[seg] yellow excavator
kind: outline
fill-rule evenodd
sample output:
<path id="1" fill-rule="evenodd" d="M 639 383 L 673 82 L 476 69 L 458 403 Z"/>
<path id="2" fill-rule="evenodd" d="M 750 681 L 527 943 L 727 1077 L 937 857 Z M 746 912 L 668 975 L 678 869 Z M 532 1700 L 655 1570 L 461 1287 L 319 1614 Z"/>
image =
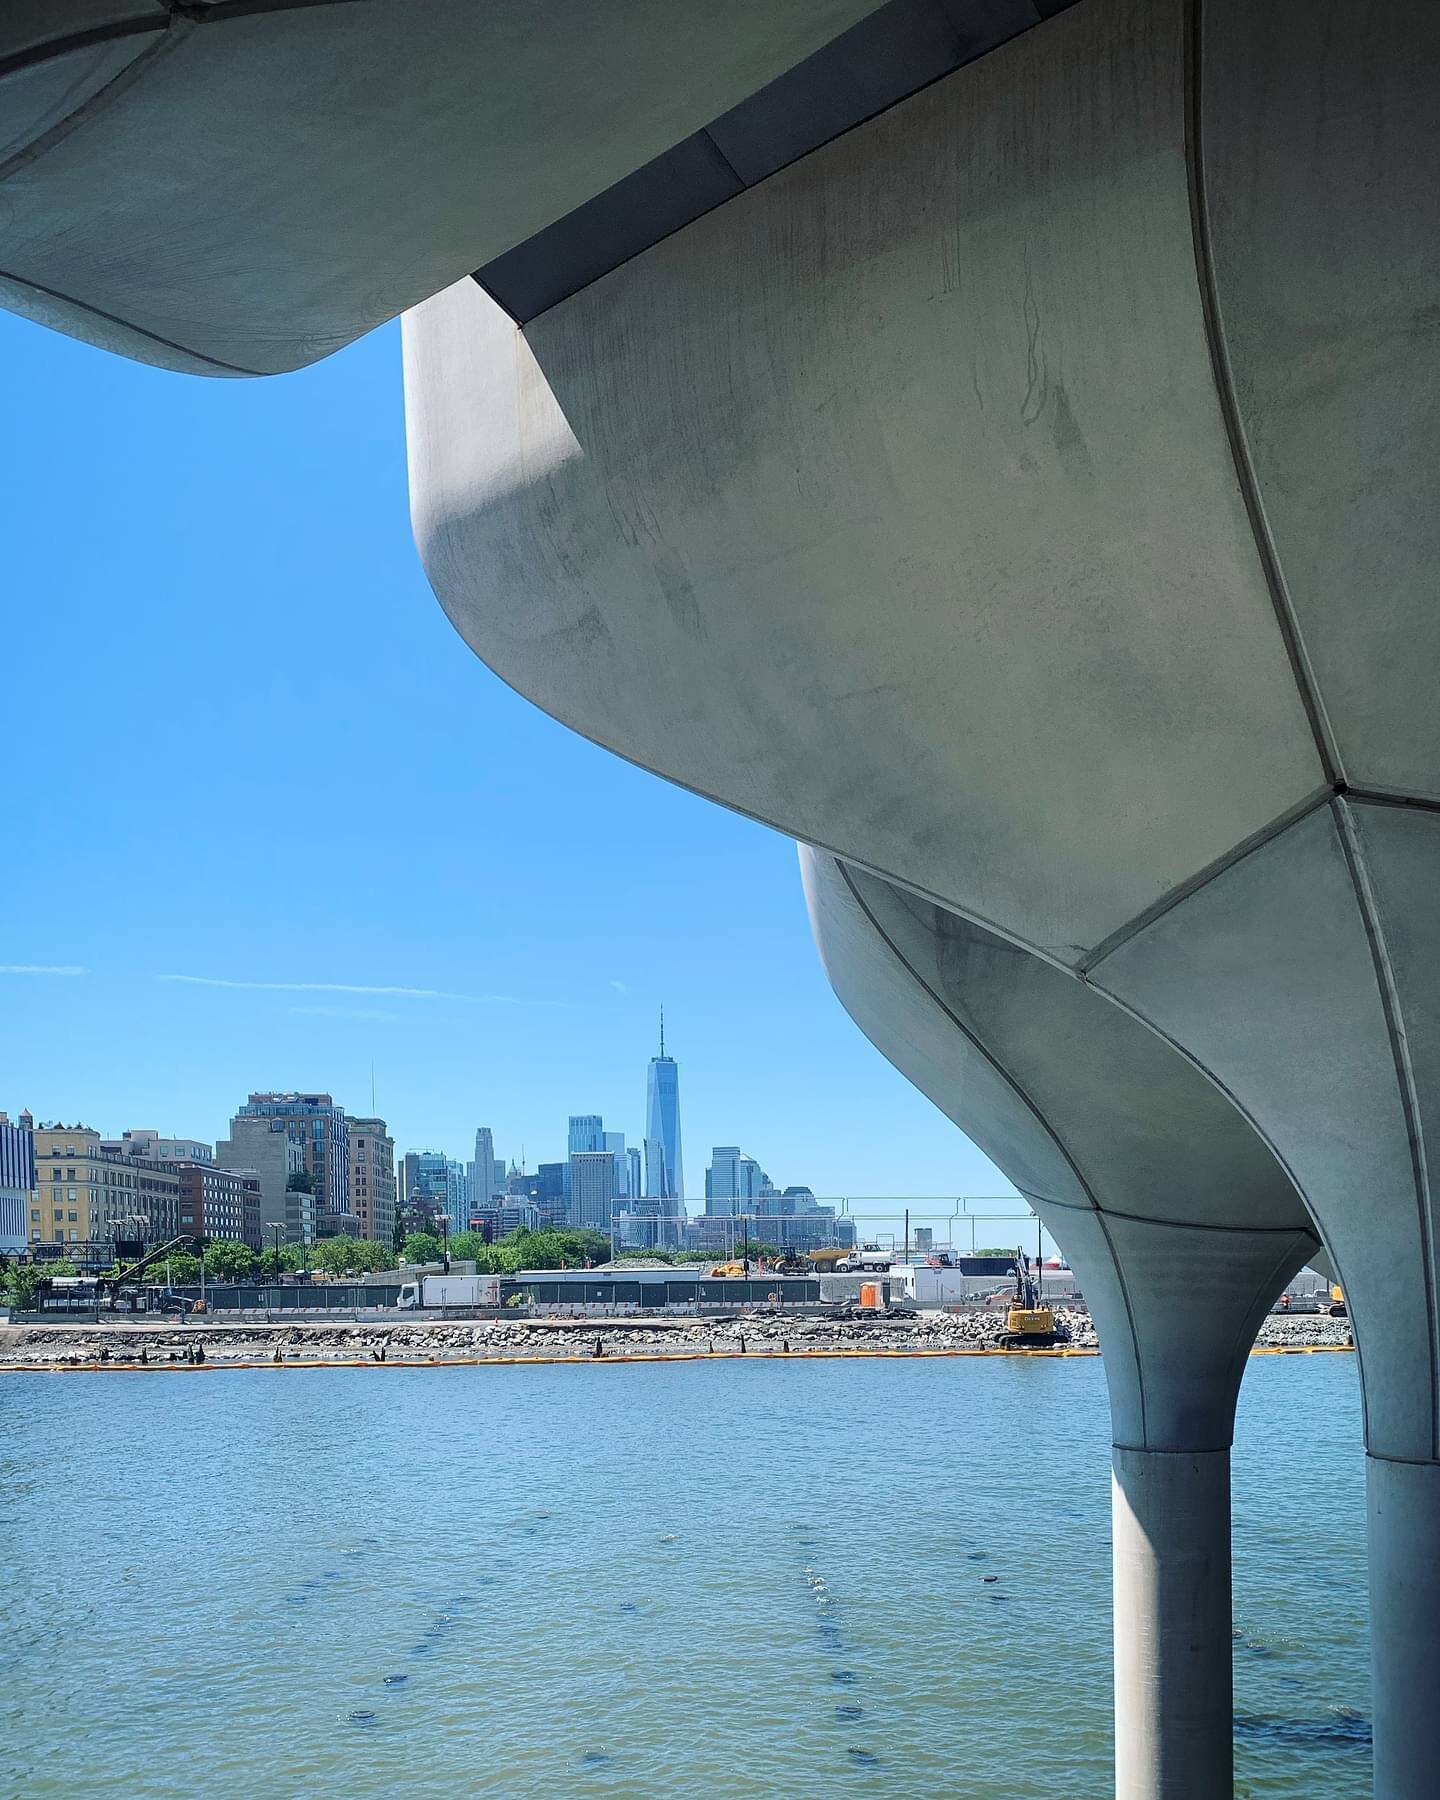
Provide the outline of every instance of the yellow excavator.
<path id="1" fill-rule="evenodd" d="M 1022 1249 L 1017 1249 L 1014 1269 L 1015 1289 L 1007 1315 L 1005 1331 L 999 1341 L 1000 1347 L 1008 1349 L 1049 1348 L 1068 1341 L 1068 1332 L 1056 1323 L 1052 1309 L 1044 1304 L 1039 1277 L 1040 1264 L 1037 1259 L 1032 1275 L 1030 1259 Z"/>

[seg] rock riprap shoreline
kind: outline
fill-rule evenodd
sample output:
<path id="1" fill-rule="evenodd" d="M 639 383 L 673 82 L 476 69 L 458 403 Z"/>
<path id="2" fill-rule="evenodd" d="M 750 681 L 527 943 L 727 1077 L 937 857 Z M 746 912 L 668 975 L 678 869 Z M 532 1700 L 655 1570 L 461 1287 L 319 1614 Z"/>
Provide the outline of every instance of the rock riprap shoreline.
<path id="1" fill-rule="evenodd" d="M 17 1324 L 0 1327 L 0 1368 L 76 1367 L 96 1363 L 187 1364 L 199 1344 L 206 1365 L 378 1361 L 404 1363 L 491 1358 L 543 1360 L 576 1357 L 637 1358 L 753 1354 L 912 1353 L 996 1348 L 1006 1325 L 1003 1311 L 957 1313 L 922 1313 L 912 1318 L 839 1319 L 759 1313 L 716 1319 L 619 1322 L 560 1319 L 383 1322 L 235 1323 L 203 1318 L 184 1324 L 127 1322 Z M 1350 1345 L 1349 1320 L 1320 1315 L 1271 1315 L 1262 1328 L 1256 1346 L 1271 1349 L 1331 1348 Z M 1091 1351 L 1100 1347 L 1088 1312 L 1060 1308 L 1055 1317 L 1069 1332 L 1069 1349 Z"/>

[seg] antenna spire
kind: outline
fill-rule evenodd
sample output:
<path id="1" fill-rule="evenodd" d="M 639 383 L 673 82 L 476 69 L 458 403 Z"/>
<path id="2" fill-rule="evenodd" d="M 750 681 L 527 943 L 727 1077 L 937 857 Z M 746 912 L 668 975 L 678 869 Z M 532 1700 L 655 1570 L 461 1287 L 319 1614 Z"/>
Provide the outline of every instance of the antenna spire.
<path id="1" fill-rule="evenodd" d="M 665 1054 L 664 1043 L 664 1011 L 662 1002 L 660 1009 L 660 1044 L 659 1055 L 662 1060 Z"/>

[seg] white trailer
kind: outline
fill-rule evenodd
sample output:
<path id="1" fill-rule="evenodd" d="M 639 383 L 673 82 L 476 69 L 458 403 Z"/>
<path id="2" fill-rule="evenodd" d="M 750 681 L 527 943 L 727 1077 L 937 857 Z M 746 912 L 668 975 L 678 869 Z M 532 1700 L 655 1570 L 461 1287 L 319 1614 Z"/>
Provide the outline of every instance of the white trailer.
<path id="1" fill-rule="evenodd" d="M 450 1307 L 498 1307 L 500 1303 L 500 1277 L 496 1275 L 425 1275 L 416 1280 L 402 1284 L 397 1299 L 397 1306 L 408 1309 L 436 1309 Z"/>

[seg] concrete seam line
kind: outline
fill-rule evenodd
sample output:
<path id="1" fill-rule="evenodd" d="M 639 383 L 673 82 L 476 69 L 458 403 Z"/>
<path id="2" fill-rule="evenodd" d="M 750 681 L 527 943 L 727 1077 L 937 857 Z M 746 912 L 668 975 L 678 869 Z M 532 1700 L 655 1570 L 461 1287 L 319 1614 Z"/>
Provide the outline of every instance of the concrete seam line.
<path id="1" fill-rule="evenodd" d="M 159 346 L 177 351 L 220 372 L 245 377 L 259 377 L 265 372 L 227 363 L 162 336 L 68 294 L 7 270 L 0 269 L 0 282 L 7 281 L 68 305 L 89 316 L 121 327 Z"/>
<path id="2" fill-rule="evenodd" d="M 0 60 L 0 83 L 9 76 L 54 59 L 71 51 L 132 36 L 164 32 L 169 28 L 170 18 L 152 15 L 119 21 L 43 42 Z"/>
<path id="3" fill-rule="evenodd" d="M 1018 1189 L 1024 1198 L 1054 1208 L 1083 1214 L 1093 1212 L 1117 1221 L 1138 1223 L 1160 1229 L 1228 1235 L 1285 1237 L 1304 1236 L 1310 1238 L 1315 1248 L 1322 1248 L 1322 1241 L 1315 1227 L 1280 1226 L 1267 1227 L 1239 1224 L 1214 1224 L 1205 1222 L 1170 1219 L 1130 1212 L 1097 1202 L 1090 1206 L 1062 1200 L 1023 1187 Z"/>
<path id="4" fill-rule="evenodd" d="M 1325 777 L 1333 785 L 1344 781 L 1344 768 L 1338 745 L 1302 635 L 1265 508 L 1241 414 L 1224 328 L 1213 256 L 1206 177 L 1203 120 L 1203 0 L 1186 0 L 1185 43 L 1185 157 L 1188 180 L 1193 244 L 1203 323 L 1217 398 L 1237 480 L 1276 621 Z"/>
<path id="5" fill-rule="evenodd" d="M 712 130 L 732 115 L 738 106 L 704 123 L 697 131 L 671 145 L 630 175 L 639 176 L 694 138 L 703 137 L 740 184 L 737 192 L 709 202 L 609 263 L 598 272 L 572 281 L 561 279 L 564 290 L 526 310 L 523 318 L 495 292 L 495 265 L 545 235 L 574 224 L 577 214 L 614 200 L 614 191 L 631 177 L 624 177 L 471 273 L 471 279 L 522 328 L 544 317 L 547 313 L 720 208 L 731 204 L 797 165 L 997 51 L 1075 5 L 1078 0 L 1058 0 L 1049 14 L 1031 3 L 1028 16 L 1010 35 L 970 55 L 963 55 L 964 46 L 947 11 L 936 9 L 954 44 L 958 60 L 939 73 L 927 76 L 821 139 L 797 151 L 785 161 L 746 181 L 721 148 Z M 888 8 L 883 2 L 870 13 L 747 97 L 750 101 L 787 80 L 855 32 L 868 25 Z M 563 248 L 555 253 L 558 261 L 564 262 Z"/>
<path id="6" fill-rule="evenodd" d="M 1112 1450 L 1151 1457 L 1189 1458 L 1222 1456 L 1228 1458 L 1231 1454 L 1231 1445 L 1179 1450 L 1155 1448 L 1143 1444 L 1135 1445 L 1112 1440 Z"/>
<path id="7" fill-rule="evenodd" d="M 836 866 L 854 901 L 886 948 L 914 982 L 1001 1079 L 1032 1115 L 1058 1150 L 1097 1213 L 1101 1210 L 1090 1185 L 1036 1103 L 1014 1077 L 996 1059 L 993 1054 L 958 1017 L 947 1003 L 920 973 L 882 925 L 856 887 L 845 864 L 836 858 Z"/>
<path id="8" fill-rule="evenodd" d="M 1251 1127 L 1270 1152 L 1308 1210 L 1304 1190 L 1289 1163 L 1251 1112 L 1232 1091 L 1208 1066 L 1136 1006 L 1099 983 L 1090 983 L 1088 976 L 1081 975 L 1080 979 L 1093 986 L 1123 1012 L 1157 1035 L 1213 1086 Z M 1368 1435 L 1368 1411 L 1364 1384 L 1362 1380 L 1361 1389 L 1362 1427 Z M 1324 1248 L 1324 1238 L 1316 1232 L 1320 1244 Z"/>
<path id="9" fill-rule="evenodd" d="M 1200 1221 L 1181 1221 L 1136 1214 L 1101 1206 L 1096 1209 L 1105 1216 L 1123 1222 L 1134 1222 L 1157 1228 L 1232 1236 L 1239 1235 L 1255 1237 L 1308 1237 L 1316 1248 L 1322 1247 L 1318 1231 L 1302 1226 L 1257 1227 L 1245 1225 L 1213 1224 Z"/>
<path id="10" fill-rule="evenodd" d="M 222 23 L 229 19 L 242 18 L 271 13 L 316 10 L 323 7 L 362 6 L 370 4 L 370 0 L 210 0 L 210 4 L 204 0 L 172 0 L 171 15 L 200 24 Z"/>
<path id="11" fill-rule="evenodd" d="M 1440 1344 L 1437 1340 L 1434 1282 L 1434 1249 L 1429 1212 L 1428 1170 L 1417 1087 L 1400 1002 L 1398 986 L 1361 837 L 1350 805 L 1339 797 L 1332 804 L 1333 825 L 1344 856 L 1367 939 L 1400 1094 L 1409 1144 L 1423 1262 L 1430 1377 L 1430 1425 L 1432 1458 L 1440 1458 Z M 1358 1345 L 1360 1329 L 1354 1326 Z"/>
<path id="12" fill-rule="evenodd" d="M 189 35 L 189 27 L 170 20 L 153 35 L 152 41 L 134 56 L 102 86 L 48 129 L 0 162 L 0 184 L 17 171 L 39 160 L 48 151 L 64 141 L 133 87 L 156 60 Z"/>
<path id="13" fill-rule="evenodd" d="M 1093 983 L 1082 977 L 1109 1001 L 1163 1040 L 1211 1083 L 1247 1122 L 1270 1151 L 1303 1202 L 1304 1192 L 1293 1170 L 1250 1111 L 1244 1106 L 1230 1088 L 1201 1060 L 1136 1006 L 1100 983 Z"/>
<path id="14" fill-rule="evenodd" d="M 320 6 L 367 4 L 369 0 L 214 0 L 214 4 L 170 4 L 164 14 L 142 14 L 43 40 L 0 61 L 0 79 L 79 49 L 134 35 L 168 31 L 177 21 L 189 24 L 207 24 L 269 12 L 311 9 Z"/>
<path id="15" fill-rule="evenodd" d="M 1101 1210 L 1097 1204 L 1082 1204 L 1075 1202 L 1059 1200 L 1031 1189 L 1021 1187 L 1017 1185 L 1019 1193 L 1028 1203 L 1045 1205 L 1059 1210 L 1070 1211 L 1083 1215 L 1097 1213 Z"/>
<path id="16" fill-rule="evenodd" d="M 1399 791 L 1346 785 L 1336 791 L 1353 804 L 1407 810 L 1440 812 L 1440 799 L 1418 796 Z"/>
<path id="17" fill-rule="evenodd" d="M 1091 1184 L 1034 1099 L 963 1022 L 903 953 L 866 903 L 844 863 L 836 859 L 836 866 L 849 893 L 879 938 L 905 972 L 1010 1089 L 1031 1114 L 1058 1151 L 1093 1208 L 1113 1266 L 1124 1306 L 1132 1347 L 1142 1430 L 1145 1431 L 1146 1409 L 1144 1371 L 1133 1304 L 1108 1225 Z"/>
<path id="18" fill-rule="evenodd" d="M 1201 889 L 1329 803 L 1338 789 L 1328 784 L 1313 791 L 1165 893 L 1102 940 L 1069 971 L 1084 978 L 1118 950 Z"/>
<path id="19" fill-rule="evenodd" d="M 1250 1308 L 1243 1314 L 1232 1341 L 1231 1359 L 1242 1362 L 1254 1345 L 1259 1325 L 1251 1330 L 1248 1342 L 1245 1341 L 1245 1321 L 1255 1307 L 1263 1304 L 1267 1310 L 1280 1278 L 1280 1273 L 1292 1259 L 1299 1244 L 1303 1242 L 1318 1243 L 1313 1234 L 1300 1229 L 1291 1233 L 1291 1241 L 1275 1260 L 1270 1273 L 1257 1283 Z"/>

